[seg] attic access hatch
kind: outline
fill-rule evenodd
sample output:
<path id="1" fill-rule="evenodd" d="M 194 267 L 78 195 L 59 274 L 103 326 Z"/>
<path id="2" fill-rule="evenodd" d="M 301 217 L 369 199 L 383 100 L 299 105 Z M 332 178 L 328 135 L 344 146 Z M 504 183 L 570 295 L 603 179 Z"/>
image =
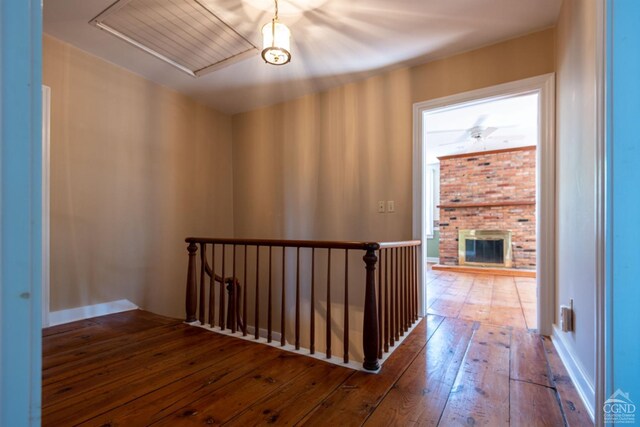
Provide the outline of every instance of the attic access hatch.
<path id="1" fill-rule="evenodd" d="M 198 0 L 118 0 L 97 16 L 90 23 L 160 59 L 194 77 L 198 77 L 229 65 L 256 53 L 258 49 L 254 44 L 235 30 Z"/>

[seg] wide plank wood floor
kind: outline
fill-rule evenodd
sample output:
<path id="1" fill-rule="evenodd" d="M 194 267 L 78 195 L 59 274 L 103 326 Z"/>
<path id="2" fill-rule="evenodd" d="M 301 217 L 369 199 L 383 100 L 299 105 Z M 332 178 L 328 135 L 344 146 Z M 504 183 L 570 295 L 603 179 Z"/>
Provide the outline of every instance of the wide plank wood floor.
<path id="1" fill-rule="evenodd" d="M 436 270 L 432 270 L 430 264 L 427 274 L 427 313 L 480 322 L 500 326 L 509 326 L 525 329 L 537 329 L 537 304 L 536 279 L 532 278 L 462 273 Z"/>
<path id="2" fill-rule="evenodd" d="M 268 346 L 217 334 L 143 311 L 136 310 L 48 328 L 43 331 L 43 426 L 104 426 L 261 425 L 382 426 L 397 425 L 582 426 L 591 424 L 574 388 L 550 342 L 525 329 L 507 328 L 457 317 L 430 315 L 421 322 L 384 364 L 379 375 L 356 371 Z"/>

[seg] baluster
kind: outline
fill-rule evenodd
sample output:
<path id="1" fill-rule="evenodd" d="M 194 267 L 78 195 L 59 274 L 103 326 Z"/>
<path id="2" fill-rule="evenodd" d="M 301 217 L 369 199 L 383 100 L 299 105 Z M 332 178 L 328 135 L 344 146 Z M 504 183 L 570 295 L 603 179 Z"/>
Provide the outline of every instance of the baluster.
<path id="1" fill-rule="evenodd" d="M 375 282 L 375 266 L 377 259 L 375 252 L 378 248 L 377 244 L 368 247 L 363 259 L 366 265 L 365 295 L 364 306 L 363 337 L 364 362 L 363 367 L 368 370 L 379 370 L 379 365 L 377 356 L 378 348 L 377 314 L 376 307 Z"/>
<path id="2" fill-rule="evenodd" d="M 225 316 L 224 318 L 225 310 L 225 284 L 224 286 L 225 278 L 225 246 L 223 243 L 222 248 L 222 282 L 220 285 L 220 305 L 219 307 L 220 311 L 219 315 L 220 329 L 223 330 L 225 329 Z"/>
<path id="3" fill-rule="evenodd" d="M 421 265 L 420 248 L 418 247 L 414 247 L 414 264 L 415 262 L 414 271 L 414 275 L 415 279 L 414 290 L 416 296 L 415 298 L 414 321 L 417 321 L 419 317 L 420 299 L 419 285 L 420 281 L 419 276 L 419 271 L 421 270 Z M 427 266 L 422 266 L 424 269 Z"/>
<path id="4" fill-rule="evenodd" d="M 399 280 L 398 284 L 399 300 L 398 298 L 399 306 L 399 324 L 398 322 L 399 335 L 400 337 L 404 336 L 404 272 L 404 261 L 403 257 L 404 251 L 402 247 L 398 247 L 398 255 L 399 259 L 398 268 Z"/>
<path id="5" fill-rule="evenodd" d="M 411 248 L 406 246 L 405 250 L 406 264 L 406 296 L 407 294 L 406 303 L 406 332 L 411 325 L 411 314 L 412 298 L 411 285 L 410 254 Z"/>
<path id="6" fill-rule="evenodd" d="M 408 332 L 411 325 L 411 265 L 410 260 L 411 248 L 407 246 L 404 250 L 404 255 L 406 259 L 405 263 L 407 267 L 405 273 L 405 281 L 407 284 L 405 287 L 407 291 L 407 308 L 405 316 L 407 320 L 406 321 L 405 331 Z"/>
<path id="7" fill-rule="evenodd" d="M 295 325 L 295 346 L 296 350 L 300 350 L 300 247 L 297 247 L 296 256 L 296 302 Z"/>
<path id="8" fill-rule="evenodd" d="M 417 251 L 417 247 L 413 245 L 412 250 L 412 265 L 411 269 L 412 273 L 412 292 L 413 296 L 412 315 L 412 324 L 417 320 L 417 304 L 418 300 L 417 285 L 417 262 L 416 257 Z"/>
<path id="9" fill-rule="evenodd" d="M 400 326 L 400 317 L 399 286 L 399 248 L 395 248 L 395 282 L 394 287 L 395 299 L 394 297 L 395 307 L 394 309 L 395 313 L 395 317 L 394 328 L 395 340 L 398 341 L 400 336 L 399 334 Z"/>
<path id="10" fill-rule="evenodd" d="M 244 262 L 243 270 L 244 268 L 243 274 L 243 278 L 245 285 L 243 295 L 243 311 L 242 309 L 243 317 L 243 336 L 247 336 L 247 325 L 248 321 L 247 310 L 247 299 L 248 289 L 247 266 L 247 251 L 248 245 L 244 245 L 244 257 L 243 264 Z"/>
<path id="11" fill-rule="evenodd" d="M 186 322 L 194 322 L 196 319 L 197 297 L 196 290 L 196 262 L 195 258 L 197 249 L 197 245 L 191 241 L 188 246 L 188 268 L 186 288 L 186 297 L 185 301 L 186 317 Z"/>
<path id="12" fill-rule="evenodd" d="M 413 292 L 413 252 L 414 246 L 410 246 L 409 249 L 409 298 L 410 296 L 409 305 L 409 326 L 413 325 L 414 320 L 413 319 L 413 312 L 414 312 L 413 308 L 415 304 L 415 296 Z"/>
<path id="13" fill-rule="evenodd" d="M 286 254 L 286 248 L 287 247 L 283 246 L 282 253 L 282 281 L 281 304 L 281 346 L 285 346 L 286 338 L 285 318 L 286 306 L 286 272 L 285 268 L 286 264 L 285 262 Z"/>
<path id="14" fill-rule="evenodd" d="M 211 264 L 212 274 L 210 279 L 209 300 L 209 324 L 212 329 L 215 323 L 215 280 L 216 282 L 215 275 L 215 244 L 212 244 L 212 266 Z"/>
<path id="15" fill-rule="evenodd" d="M 205 276 L 206 248 L 206 244 L 202 243 L 200 245 L 201 252 L 200 250 L 200 285 L 199 308 L 199 315 L 198 319 L 201 325 L 204 325 L 205 307 Z"/>
<path id="16" fill-rule="evenodd" d="M 344 320 L 343 341 L 344 363 L 349 363 L 349 311 L 348 288 L 348 249 L 345 249 L 345 268 L 344 299 Z M 374 290 L 375 293 L 375 287 Z"/>
<path id="17" fill-rule="evenodd" d="M 395 302 L 394 278 L 395 268 L 395 254 L 396 248 L 391 248 L 389 254 L 390 262 L 389 281 L 390 309 L 389 315 L 390 321 L 389 341 L 391 346 L 395 346 L 395 315 L 396 311 Z"/>
<path id="18" fill-rule="evenodd" d="M 407 248 L 403 246 L 402 250 L 403 268 L 402 274 L 403 278 L 402 280 L 403 284 L 402 288 L 403 296 L 403 336 L 404 332 L 408 331 L 408 283 Z"/>
<path id="19" fill-rule="evenodd" d="M 234 243 L 232 253 L 233 258 L 232 263 L 232 273 L 231 290 L 229 306 L 230 308 L 229 312 L 230 319 L 227 320 L 230 321 L 232 333 L 236 333 L 236 314 L 237 304 L 236 273 L 236 246 Z"/>
<path id="20" fill-rule="evenodd" d="M 241 325 L 240 299 L 243 293 L 239 280 L 234 279 L 234 312 L 235 314 L 234 319 L 236 331 L 240 329 Z"/>
<path id="21" fill-rule="evenodd" d="M 269 265 L 268 272 L 269 276 L 268 285 L 268 325 L 267 340 L 270 344 L 272 341 L 272 246 L 269 246 Z"/>
<path id="22" fill-rule="evenodd" d="M 384 334 L 384 351 L 387 352 L 389 351 L 389 344 L 392 339 L 389 334 L 390 318 L 390 311 L 391 307 L 389 299 L 389 266 L 390 262 L 389 249 L 384 249 L 385 271 L 384 270 L 385 290 L 385 295 L 384 299 L 385 303 L 384 320 L 385 327 Z"/>
<path id="23" fill-rule="evenodd" d="M 331 248 L 328 249 L 327 276 L 327 286 L 326 309 L 326 357 L 331 359 L 331 291 Z"/>
<path id="24" fill-rule="evenodd" d="M 382 336 L 383 332 L 383 320 L 382 309 L 383 305 L 382 282 L 383 251 L 381 248 L 379 251 L 380 256 L 379 257 L 378 282 L 378 358 L 381 359 L 382 358 L 383 338 Z"/>
<path id="25" fill-rule="evenodd" d="M 399 295 L 399 324 L 398 322 L 399 335 L 400 337 L 404 336 L 404 316 L 405 312 L 404 307 L 404 262 L 403 258 L 404 248 L 400 247 L 398 249 L 399 265 L 398 263 L 399 273 L 398 291 Z"/>
<path id="26" fill-rule="evenodd" d="M 256 340 L 259 339 L 259 260 L 260 246 L 256 246 L 256 264 L 255 287 L 255 300 L 254 315 L 255 331 L 254 335 Z"/>
<path id="27" fill-rule="evenodd" d="M 315 354 L 315 304 L 314 300 L 315 292 L 315 248 L 312 248 L 311 257 L 312 257 L 311 272 L 311 284 L 310 307 L 310 354 Z"/>

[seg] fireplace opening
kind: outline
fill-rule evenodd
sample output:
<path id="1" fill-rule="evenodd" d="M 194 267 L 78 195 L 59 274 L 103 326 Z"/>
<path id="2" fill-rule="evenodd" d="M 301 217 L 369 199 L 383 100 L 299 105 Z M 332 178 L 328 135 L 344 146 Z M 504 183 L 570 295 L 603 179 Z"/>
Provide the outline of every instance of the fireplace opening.
<path id="1" fill-rule="evenodd" d="M 504 240 L 477 240 L 467 239 L 465 243 L 465 258 L 467 262 L 482 263 L 504 264 Z"/>
<path id="2" fill-rule="evenodd" d="M 512 266 L 511 245 L 511 232 L 500 230 L 459 230 L 459 264 L 464 265 L 487 266 L 497 266 L 510 268 Z"/>

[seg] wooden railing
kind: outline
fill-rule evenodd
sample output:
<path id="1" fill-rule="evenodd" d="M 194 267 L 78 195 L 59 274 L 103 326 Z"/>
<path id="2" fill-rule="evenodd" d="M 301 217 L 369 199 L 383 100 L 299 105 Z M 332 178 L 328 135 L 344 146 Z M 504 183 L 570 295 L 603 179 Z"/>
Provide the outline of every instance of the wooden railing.
<path id="1" fill-rule="evenodd" d="M 418 253 L 419 241 L 391 242 L 360 242 L 201 238 L 191 237 L 186 239 L 189 258 L 186 291 L 186 322 L 196 322 L 247 336 L 252 328 L 255 339 L 260 339 L 261 322 L 266 308 L 266 340 L 271 343 L 275 332 L 279 334 L 281 347 L 287 345 L 287 291 L 295 294 L 295 316 L 293 338 L 296 350 L 301 349 L 301 305 L 308 304 L 308 350 L 313 355 L 316 350 L 316 313 L 320 311 L 326 324 L 325 353 L 327 358 L 332 357 L 331 338 L 335 328 L 331 304 L 343 304 L 342 323 L 343 361 L 349 363 L 349 294 L 349 252 L 362 251 L 365 265 L 362 330 L 363 367 L 368 370 L 379 370 L 379 360 L 409 329 L 418 318 Z M 344 253 L 344 277 L 340 294 L 332 298 L 332 264 L 336 268 L 336 250 Z M 295 289 L 292 283 L 287 283 L 287 258 L 295 254 Z M 322 285 L 317 279 L 319 268 L 327 268 Z M 301 249 L 307 252 L 308 263 L 301 268 Z M 320 309 L 317 300 L 324 298 L 324 314 Z M 326 256 L 326 262 L 320 267 L 316 260 Z M 301 279 L 301 269 L 309 271 L 305 280 Z M 274 328 L 274 314 L 279 314 L 279 324 Z M 281 298 L 274 308 L 274 293 Z M 248 309 L 248 299 L 253 300 L 253 307 Z M 261 254 L 269 258 L 261 263 Z M 279 283 L 274 283 L 274 276 L 280 278 Z M 280 257 L 280 263 L 273 259 L 275 255 Z M 316 290 L 323 287 L 321 296 Z M 376 265 L 379 260 L 379 267 L 376 275 Z M 303 291 L 308 298 L 301 297 Z M 273 313 L 279 308 L 280 313 Z"/>

